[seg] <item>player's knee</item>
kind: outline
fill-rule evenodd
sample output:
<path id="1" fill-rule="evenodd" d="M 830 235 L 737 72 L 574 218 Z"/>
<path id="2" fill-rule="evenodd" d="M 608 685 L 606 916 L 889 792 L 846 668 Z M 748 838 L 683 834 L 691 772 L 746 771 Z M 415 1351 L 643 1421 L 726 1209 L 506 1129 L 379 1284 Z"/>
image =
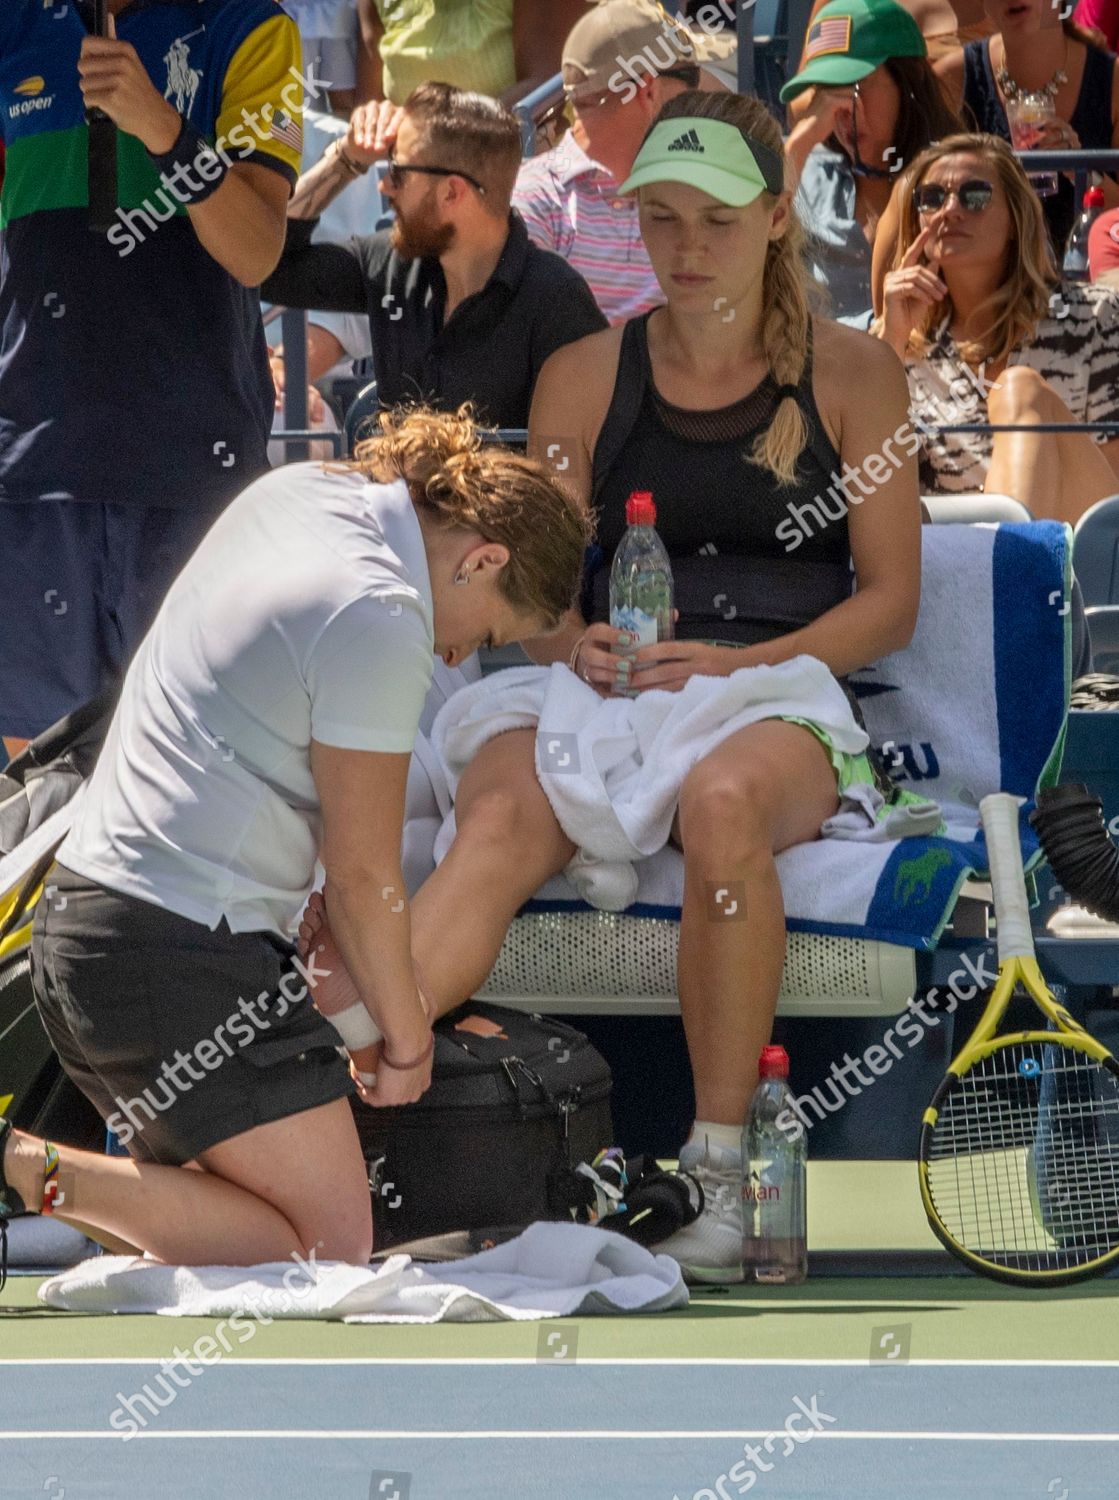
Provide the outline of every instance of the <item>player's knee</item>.
<path id="1" fill-rule="evenodd" d="M 755 853 L 771 854 L 771 841 L 765 809 L 766 795 L 763 775 L 748 766 L 735 766 L 733 770 L 721 765 L 708 766 L 701 762 L 686 777 L 681 790 L 679 805 L 681 842 L 687 859 L 748 860 Z"/>
<path id="2" fill-rule="evenodd" d="M 504 787 L 490 786 L 469 799 L 465 804 L 456 803 L 457 838 L 477 850 L 488 848 L 504 852 L 507 858 L 511 849 L 523 845 L 523 841 L 538 835 L 547 819 L 555 820 L 545 799 L 532 795 L 532 789 L 514 784 Z"/>

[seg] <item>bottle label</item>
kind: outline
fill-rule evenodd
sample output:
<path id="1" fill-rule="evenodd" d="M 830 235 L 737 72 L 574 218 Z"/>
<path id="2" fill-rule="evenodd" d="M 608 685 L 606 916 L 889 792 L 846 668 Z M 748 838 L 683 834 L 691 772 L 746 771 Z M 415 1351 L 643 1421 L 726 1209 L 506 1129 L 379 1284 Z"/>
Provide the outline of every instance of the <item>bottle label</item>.
<path id="1" fill-rule="evenodd" d="M 760 1179 L 756 1173 L 752 1173 L 744 1179 L 742 1193 L 743 1201 L 750 1203 L 758 1203 L 774 1201 L 780 1201 L 781 1195 L 780 1185 L 768 1183 Z"/>
<path id="2" fill-rule="evenodd" d="M 658 619 L 656 615 L 634 607 L 624 606 L 614 606 L 611 610 L 611 626 L 615 629 L 627 631 L 630 635 L 632 644 L 628 649 L 634 650 L 642 646 L 657 644 L 658 638 Z"/>

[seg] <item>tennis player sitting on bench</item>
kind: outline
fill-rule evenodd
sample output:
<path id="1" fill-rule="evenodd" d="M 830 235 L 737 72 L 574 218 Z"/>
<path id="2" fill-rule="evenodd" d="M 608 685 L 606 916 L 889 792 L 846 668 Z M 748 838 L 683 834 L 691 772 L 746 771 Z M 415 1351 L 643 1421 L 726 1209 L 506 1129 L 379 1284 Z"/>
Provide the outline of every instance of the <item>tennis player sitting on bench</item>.
<path id="1" fill-rule="evenodd" d="M 735 95 L 689 92 L 664 105 L 637 158 L 627 189 L 639 191 L 642 230 L 667 306 L 557 351 L 542 371 L 532 413 L 533 442 L 540 453 L 564 443 L 551 457 L 598 508 L 603 565 L 591 582 L 591 623 L 575 613 L 556 637 L 532 644 L 536 660 L 567 661 L 604 696 L 619 686 L 678 690 L 695 674 L 721 675 L 810 653 L 841 677 L 906 645 L 916 622 L 920 577 L 920 514 L 915 465 L 895 436 L 907 421 L 907 383 L 894 353 L 864 334 L 808 317 L 800 225 L 790 209 L 779 129 L 760 101 Z M 813 838 L 838 805 L 837 787 L 874 778 L 867 756 L 841 754 L 810 723 L 768 720 L 736 733 L 695 766 L 684 782 L 672 835 L 686 859 L 677 984 L 695 1080 L 698 1119 L 679 1159 L 703 1181 L 707 1205 L 700 1220 L 661 1245 L 696 1279 L 734 1280 L 741 1258 L 739 1135 L 761 1048 L 770 1035 L 785 954 L 785 920 L 774 855 Z M 469 996 L 486 980 L 517 909 L 574 855 L 535 776 L 533 731 L 506 731 L 485 746 L 462 778 L 456 801 L 457 837 L 445 859 L 412 901 L 413 951 L 428 994 L 441 1013 Z M 678 638 L 622 657 L 606 618 L 606 574 L 632 489 L 652 489 L 677 578 Z M 791 508 L 820 502 L 837 472 L 882 452 L 896 456 L 874 494 L 789 549 Z M 711 603 L 729 568 L 751 594 L 766 600 L 771 583 L 799 605 L 794 627 L 743 610 L 729 623 Z M 712 884 L 741 884 L 749 916 L 745 922 L 712 922 L 705 893 Z M 325 942 L 320 901 L 303 924 L 304 943 Z"/>

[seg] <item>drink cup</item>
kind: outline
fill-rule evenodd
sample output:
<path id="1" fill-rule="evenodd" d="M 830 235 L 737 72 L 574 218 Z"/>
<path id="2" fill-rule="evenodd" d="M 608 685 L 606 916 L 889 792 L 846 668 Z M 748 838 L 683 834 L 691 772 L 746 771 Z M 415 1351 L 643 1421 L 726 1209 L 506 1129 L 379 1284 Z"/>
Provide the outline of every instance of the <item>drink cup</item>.
<path id="1" fill-rule="evenodd" d="M 1047 93 L 1024 93 L 1006 101 L 1006 109 L 1012 144 L 1017 151 L 1030 151 L 1037 147 L 1043 135 L 1044 125 L 1057 116 L 1052 98 Z M 1057 193 L 1058 181 L 1056 173 L 1029 174 L 1029 180 L 1036 193 L 1043 197 Z"/>

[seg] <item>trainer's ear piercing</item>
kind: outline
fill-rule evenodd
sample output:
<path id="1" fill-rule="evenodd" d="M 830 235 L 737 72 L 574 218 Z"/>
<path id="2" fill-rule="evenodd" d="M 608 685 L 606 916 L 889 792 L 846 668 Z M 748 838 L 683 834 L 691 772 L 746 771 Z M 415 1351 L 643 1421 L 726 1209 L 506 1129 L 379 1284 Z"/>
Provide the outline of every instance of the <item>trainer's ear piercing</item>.
<path id="1" fill-rule="evenodd" d="M 464 585 L 469 583 L 469 574 L 465 569 L 459 573 L 456 574 L 453 581 L 455 585 Z"/>

